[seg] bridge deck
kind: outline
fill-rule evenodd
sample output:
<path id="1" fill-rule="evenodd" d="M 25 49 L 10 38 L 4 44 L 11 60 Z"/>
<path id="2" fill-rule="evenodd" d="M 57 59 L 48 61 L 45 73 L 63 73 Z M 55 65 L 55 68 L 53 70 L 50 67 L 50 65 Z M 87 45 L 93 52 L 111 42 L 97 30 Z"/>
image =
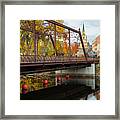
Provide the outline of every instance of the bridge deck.
<path id="1" fill-rule="evenodd" d="M 92 64 L 99 63 L 99 59 L 91 58 L 89 58 L 87 62 L 85 59 L 75 58 L 76 57 L 72 58 L 73 57 L 69 58 L 65 58 L 60 57 L 53 59 L 50 60 L 46 58 L 44 60 L 42 59 L 37 59 L 36 63 L 35 61 L 31 62 L 32 61 L 22 62 L 20 64 L 20 73 L 22 74 L 33 73 L 38 72 L 42 72 L 54 70 L 58 70 L 63 69 L 70 68 L 78 66 L 81 68 L 89 66 Z"/>
<path id="2" fill-rule="evenodd" d="M 87 58 L 87 62 L 85 58 L 75 57 L 43 57 L 37 56 L 36 58 L 33 56 L 22 56 L 21 58 L 20 69 L 20 73 L 23 74 L 38 72 L 41 72 L 53 70 L 64 69 L 72 67 L 80 66 L 81 67 L 86 67 L 91 65 L 92 64 L 99 63 L 99 59 L 93 58 Z"/>

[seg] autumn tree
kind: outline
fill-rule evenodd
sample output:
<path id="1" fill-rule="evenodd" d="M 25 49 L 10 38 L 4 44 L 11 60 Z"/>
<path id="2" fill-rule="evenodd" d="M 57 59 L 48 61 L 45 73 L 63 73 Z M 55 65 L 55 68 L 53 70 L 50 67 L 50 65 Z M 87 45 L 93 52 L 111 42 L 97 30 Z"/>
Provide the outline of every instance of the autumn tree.
<path id="1" fill-rule="evenodd" d="M 75 56 L 75 55 L 78 51 L 78 45 L 75 41 L 71 46 L 71 51 L 74 56 Z"/>
<path id="2" fill-rule="evenodd" d="M 55 25 L 50 23 L 43 20 L 21 20 L 20 23 L 20 51 L 21 55 L 34 55 L 35 53 L 35 47 L 34 49 L 35 45 L 37 50 L 37 55 L 41 55 L 45 54 L 46 55 L 50 55 L 50 56 L 54 54 L 55 52 L 55 48 L 53 46 L 53 42 L 52 44 L 50 37 L 49 38 L 50 33 L 53 37 L 53 39 L 55 39 L 54 37 Z M 64 32 L 64 28 L 57 26 L 56 27 L 56 35 L 60 34 L 59 35 L 60 38 Z M 56 46 L 55 46 L 57 51 L 61 51 L 62 52 L 63 47 L 60 41 L 58 40 L 56 40 Z M 63 20 L 55 20 L 58 22 L 63 23 Z M 35 41 L 36 39 L 36 43 Z"/>

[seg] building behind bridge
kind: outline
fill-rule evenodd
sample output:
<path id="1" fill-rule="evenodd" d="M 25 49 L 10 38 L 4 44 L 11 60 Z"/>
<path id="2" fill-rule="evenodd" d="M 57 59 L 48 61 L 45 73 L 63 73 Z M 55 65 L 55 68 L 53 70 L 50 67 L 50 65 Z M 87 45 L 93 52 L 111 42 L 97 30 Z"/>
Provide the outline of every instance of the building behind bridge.
<path id="1" fill-rule="evenodd" d="M 95 53 L 96 51 L 97 57 L 100 57 L 100 35 L 98 35 L 94 40 L 92 43 L 92 49 Z"/>

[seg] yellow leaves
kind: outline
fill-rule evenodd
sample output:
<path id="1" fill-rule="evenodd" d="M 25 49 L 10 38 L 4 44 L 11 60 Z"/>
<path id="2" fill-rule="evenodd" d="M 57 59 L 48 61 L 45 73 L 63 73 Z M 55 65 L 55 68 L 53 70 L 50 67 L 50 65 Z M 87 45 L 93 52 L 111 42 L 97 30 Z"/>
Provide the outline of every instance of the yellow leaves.
<path id="1" fill-rule="evenodd" d="M 35 20 L 35 24 L 38 25 L 40 25 L 40 20 Z"/>
<path id="2" fill-rule="evenodd" d="M 33 37 L 33 33 L 24 31 L 20 31 L 20 53 L 24 55 L 32 55 L 34 54 L 33 50 L 34 52 L 34 44 Z"/>
<path id="3" fill-rule="evenodd" d="M 59 26 L 56 26 L 56 31 L 60 33 L 63 33 L 64 32 L 64 28 Z"/>
<path id="4" fill-rule="evenodd" d="M 56 26 L 56 31 L 59 33 L 64 33 L 64 29 L 65 30 L 63 27 L 57 26 Z M 54 20 L 57 22 L 63 24 L 64 22 L 64 20 Z"/>
<path id="5" fill-rule="evenodd" d="M 40 27 L 39 26 L 35 26 L 35 28 L 36 30 L 40 30 Z"/>
<path id="6" fill-rule="evenodd" d="M 33 20 L 20 20 L 20 28 L 23 29 L 28 29 L 32 30 L 33 28 Z"/>
<path id="7" fill-rule="evenodd" d="M 56 49 L 59 50 L 61 46 L 59 40 L 57 40 L 56 43 Z"/>
<path id="8" fill-rule="evenodd" d="M 38 41 L 38 55 L 41 55 L 42 54 L 42 50 L 43 42 L 40 38 Z"/>
<path id="9" fill-rule="evenodd" d="M 64 20 L 54 20 L 59 23 L 64 23 Z"/>
<path id="10" fill-rule="evenodd" d="M 44 27 L 40 26 L 35 26 L 35 30 L 37 31 L 44 32 Z"/>
<path id="11" fill-rule="evenodd" d="M 44 31 L 44 26 L 43 25 L 44 21 L 42 20 L 35 20 L 35 30 L 42 32 Z"/>
<path id="12" fill-rule="evenodd" d="M 47 46 L 48 48 L 48 56 L 52 56 L 55 52 L 55 51 L 51 42 L 49 41 Z"/>

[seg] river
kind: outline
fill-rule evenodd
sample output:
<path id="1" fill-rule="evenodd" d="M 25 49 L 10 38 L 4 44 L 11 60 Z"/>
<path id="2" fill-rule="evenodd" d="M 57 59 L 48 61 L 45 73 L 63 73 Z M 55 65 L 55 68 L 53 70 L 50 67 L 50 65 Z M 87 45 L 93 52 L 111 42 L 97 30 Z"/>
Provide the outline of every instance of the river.
<path id="1" fill-rule="evenodd" d="M 60 85 L 65 84 L 71 84 L 69 85 L 78 84 L 83 84 L 87 86 L 91 86 L 92 89 L 96 89 L 96 87 L 100 87 L 100 80 L 99 73 L 101 72 L 96 72 L 98 68 L 97 66 L 95 69 L 91 69 L 91 67 L 82 68 L 82 69 L 78 67 L 77 67 L 75 68 L 74 68 L 63 70 L 52 71 L 48 72 L 38 73 L 22 75 L 20 77 L 20 92 L 21 94 L 25 94 L 29 92 L 47 88 Z M 26 89 L 26 91 L 23 91 L 23 89 Z"/>

